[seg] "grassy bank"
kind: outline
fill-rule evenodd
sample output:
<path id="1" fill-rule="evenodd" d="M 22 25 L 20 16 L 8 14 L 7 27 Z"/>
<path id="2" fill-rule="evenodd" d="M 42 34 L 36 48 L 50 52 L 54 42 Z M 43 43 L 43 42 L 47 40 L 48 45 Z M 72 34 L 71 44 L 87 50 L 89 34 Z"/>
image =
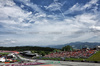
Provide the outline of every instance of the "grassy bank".
<path id="1" fill-rule="evenodd" d="M 85 58 L 63 58 L 65 59 L 61 58 L 46 58 L 44 57 L 40 59 L 47 60 L 60 60 L 73 61 L 100 61 L 100 51 L 97 52 L 93 55 L 87 59 Z"/>
<path id="2" fill-rule="evenodd" d="M 84 58 L 46 58 L 44 57 L 40 59 L 45 60 L 60 60 L 71 61 L 69 60 L 74 61 L 83 61 Z"/>
<path id="3" fill-rule="evenodd" d="M 8 55 L 10 53 L 4 53 L 0 52 L 1 55 Z"/>
<path id="4" fill-rule="evenodd" d="M 100 61 L 100 51 L 98 51 L 98 52 L 86 60 L 89 61 Z"/>
<path id="5" fill-rule="evenodd" d="M 66 60 L 77 61 L 83 61 L 85 59 L 83 58 L 67 58 L 64 60 L 68 61 Z"/>

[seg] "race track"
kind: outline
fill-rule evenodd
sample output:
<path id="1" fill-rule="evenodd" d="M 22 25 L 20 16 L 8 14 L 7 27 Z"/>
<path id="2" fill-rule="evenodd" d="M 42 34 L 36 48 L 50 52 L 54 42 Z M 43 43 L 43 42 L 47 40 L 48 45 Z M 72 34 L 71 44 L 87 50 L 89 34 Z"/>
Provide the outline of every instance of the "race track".
<path id="1" fill-rule="evenodd" d="M 40 62 L 47 62 L 47 64 L 43 65 L 38 65 L 41 66 L 100 66 L 100 63 L 92 63 L 80 62 L 76 62 L 64 61 L 50 61 L 42 60 L 37 61 Z M 49 64 L 49 62 L 50 62 L 50 63 Z M 51 62 L 52 62 L 52 63 L 51 64 Z M 59 62 L 60 62 L 60 63 L 59 64 Z"/>
<path id="2" fill-rule="evenodd" d="M 60 61 L 46 60 L 38 60 L 36 61 L 35 59 L 31 59 L 23 58 L 19 55 L 15 55 L 22 60 L 27 61 L 31 61 L 29 62 L 25 62 L 23 63 L 28 63 L 32 62 L 32 63 L 36 62 L 34 63 L 43 63 L 45 64 L 35 65 L 21 65 L 22 66 L 100 66 L 100 63 L 92 63 L 82 62 L 78 62 L 64 61 Z M 8 64 L 0 63 L 0 66 L 3 65 L 4 66 L 9 65 L 11 64 Z M 17 62 L 15 63 L 10 63 L 13 64 L 18 64 Z M 19 66 L 20 66 L 20 65 L 19 65 Z"/>

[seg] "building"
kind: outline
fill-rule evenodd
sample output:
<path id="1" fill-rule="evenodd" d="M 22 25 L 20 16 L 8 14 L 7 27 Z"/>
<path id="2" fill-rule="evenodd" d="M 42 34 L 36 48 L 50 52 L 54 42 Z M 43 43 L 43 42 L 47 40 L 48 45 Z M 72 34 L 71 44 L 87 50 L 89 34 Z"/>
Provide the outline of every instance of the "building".
<path id="1" fill-rule="evenodd" d="M 97 46 L 96 48 L 99 52 L 100 50 L 100 46 Z"/>
<path id="2" fill-rule="evenodd" d="M 37 57 L 41 56 L 37 54 L 39 53 L 31 53 L 31 51 L 24 51 L 19 53 L 23 55 L 23 56 L 32 57 Z"/>

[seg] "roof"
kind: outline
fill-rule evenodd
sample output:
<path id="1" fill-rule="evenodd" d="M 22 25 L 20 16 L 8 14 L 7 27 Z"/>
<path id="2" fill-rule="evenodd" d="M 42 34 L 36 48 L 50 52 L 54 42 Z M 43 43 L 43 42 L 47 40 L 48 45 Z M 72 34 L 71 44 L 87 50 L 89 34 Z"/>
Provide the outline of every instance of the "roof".
<path id="1" fill-rule="evenodd" d="M 100 46 L 96 46 L 99 48 L 100 48 Z"/>
<path id="2" fill-rule="evenodd" d="M 25 53 L 31 53 L 31 51 L 22 51 Z"/>

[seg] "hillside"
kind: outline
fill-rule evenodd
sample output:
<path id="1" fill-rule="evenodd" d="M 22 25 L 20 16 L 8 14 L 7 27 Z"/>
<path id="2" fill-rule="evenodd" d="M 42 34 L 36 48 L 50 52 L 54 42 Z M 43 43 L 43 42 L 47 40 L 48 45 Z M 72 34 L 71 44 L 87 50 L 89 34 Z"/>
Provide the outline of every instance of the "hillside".
<path id="1" fill-rule="evenodd" d="M 100 51 L 98 51 L 98 52 L 86 60 L 89 61 L 100 61 Z"/>

